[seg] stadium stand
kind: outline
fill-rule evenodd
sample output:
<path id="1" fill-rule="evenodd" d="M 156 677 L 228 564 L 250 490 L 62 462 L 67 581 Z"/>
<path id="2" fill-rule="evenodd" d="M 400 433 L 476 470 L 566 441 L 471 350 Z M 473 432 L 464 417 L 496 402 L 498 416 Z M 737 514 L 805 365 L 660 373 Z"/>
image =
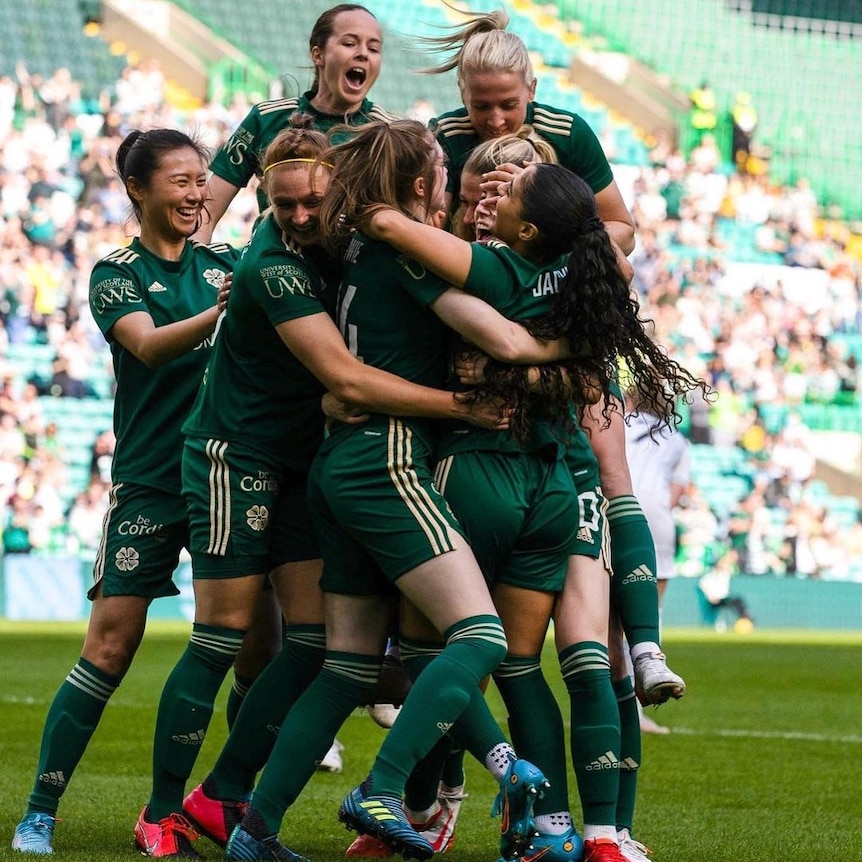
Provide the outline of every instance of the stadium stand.
<path id="1" fill-rule="evenodd" d="M 751 93 L 759 118 L 755 138 L 768 154 L 770 174 L 780 184 L 794 184 L 799 177 L 808 177 L 821 203 L 840 206 L 846 218 L 862 219 L 862 137 L 857 124 L 847 120 L 855 114 L 862 83 L 862 24 L 828 19 L 841 11 L 838 3 L 794 4 L 801 12 L 795 16 L 754 12 L 751 0 L 689 0 L 682 15 L 675 0 L 557 0 L 555 5 L 564 20 L 578 19 L 587 34 L 604 37 L 608 48 L 633 56 L 664 74 L 680 92 L 689 93 L 707 77 L 726 113 L 737 91 Z"/>
<path id="2" fill-rule="evenodd" d="M 745 565 L 783 575 L 861 580 L 859 488 L 862 417 L 857 368 L 862 356 L 862 279 L 858 241 L 846 223 L 821 219 L 824 187 L 814 182 L 775 183 L 768 176 L 737 174 L 705 154 L 660 146 L 568 80 L 569 61 L 580 44 L 605 34 L 607 45 L 645 57 L 655 28 L 642 26 L 648 10 L 656 21 L 668 14 L 669 4 L 646 0 L 628 17 L 623 0 L 590 3 L 574 0 L 560 4 L 561 17 L 522 1 L 511 5 L 515 25 L 535 52 L 540 97 L 583 114 L 599 133 L 639 223 L 635 286 L 660 342 L 722 393 L 714 405 L 685 405 L 685 431 L 697 444 L 692 502 L 699 492 L 713 522 L 712 542 L 703 542 L 699 566 L 709 565 L 709 551 L 724 546 L 752 508 L 764 511 Z M 21 540 L 21 514 L 34 528 L 25 537 L 31 554 L 78 554 L 91 546 L 106 500 L 105 465 L 110 460 L 111 381 L 109 353 L 89 316 L 85 286 L 94 260 L 128 240 L 129 230 L 112 175 L 114 150 L 127 128 L 151 125 L 194 127 L 211 146 L 218 146 L 248 110 L 241 96 L 229 104 L 172 102 L 173 89 L 156 67 L 114 55 L 98 37 L 83 37 L 83 23 L 97 12 L 73 2 L 11 4 L 2 0 L 0 12 L 8 26 L 0 31 L 0 109 L 10 122 L 0 124 L 0 409 L 0 421 L 0 528 Z M 382 105 L 406 112 L 421 102 L 438 112 L 459 103 L 453 79 L 411 74 L 429 59 L 408 44 L 408 35 L 421 35 L 453 20 L 437 2 L 372 3 L 388 30 L 384 74 L 372 94 Z M 782 28 L 754 26 L 754 13 L 737 4 L 695 2 L 702 13 L 699 36 L 686 36 L 677 20 L 667 22 L 665 52 L 707 50 L 680 72 L 679 87 L 691 86 L 722 49 L 710 41 L 724 22 L 735 21 L 740 68 L 755 69 L 751 45 L 777 38 L 761 56 L 790 44 Z M 277 39 L 271 15 L 258 33 L 249 22 L 242 48 L 270 66 L 292 93 L 305 89 L 312 76 L 305 62 L 310 24 L 330 2 L 296 0 Z M 88 353 L 82 398 L 62 394 L 65 377 L 55 379 L 57 354 L 68 354 L 81 331 Z M 215 237 L 239 244 L 247 237 L 256 209 L 251 192 L 237 198 Z M 66 104 L 67 119 L 61 122 L 40 88 L 65 66 L 83 93 Z M 234 14 L 226 0 L 183 0 L 182 5 L 227 39 Z M 827 486 L 819 476 L 816 457 L 834 456 L 855 479 Z M 756 87 L 740 77 L 726 80 L 728 93 L 743 82 L 758 98 L 764 139 L 779 132 Z M 560 22 L 577 12 L 586 35 L 561 37 Z M 825 28 L 792 31 L 812 44 L 837 35 Z M 278 45 L 278 56 L 257 54 L 255 39 Z M 806 88 L 795 105 L 817 101 Z M 6 49 L 16 39 L 23 46 L 19 54 Z M 474 8 L 492 8 L 496 3 L 477 0 Z M 783 157 L 774 146 L 772 166 Z M 831 89 L 816 90 L 820 102 Z"/>

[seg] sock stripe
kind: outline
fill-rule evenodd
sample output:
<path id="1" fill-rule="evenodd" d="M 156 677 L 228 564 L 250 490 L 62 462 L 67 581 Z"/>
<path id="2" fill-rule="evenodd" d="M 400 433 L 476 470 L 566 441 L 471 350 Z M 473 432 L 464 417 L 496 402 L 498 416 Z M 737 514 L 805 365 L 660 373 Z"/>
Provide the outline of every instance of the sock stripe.
<path id="1" fill-rule="evenodd" d="M 368 656 L 366 662 L 360 659 L 354 660 L 325 658 L 323 665 L 323 670 L 365 685 L 372 685 L 376 683 L 383 657 L 375 658 L 371 664 Z"/>
<path id="2" fill-rule="evenodd" d="M 539 657 L 530 657 L 532 658 L 505 659 L 494 672 L 494 677 L 502 679 L 515 679 L 521 677 L 526 676 L 541 670 L 541 662 Z"/>
<path id="3" fill-rule="evenodd" d="M 612 498 L 608 503 L 606 513 L 609 522 L 626 518 L 645 518 L 641 507 L 638 500 L 635 496 L 627 495 Z"/>
<path id="4" fill-rule="evenodd" d="M 422 646 L 418 644 L 401 640 L 400 645 L 402 662 L 409 662 L 421 658 L 430 658 L 432 659 L 441 653 L 443 648 L 443 644 L 435 645 Z"/>
<path id="5" fill-rule="evenodd" d="M 450 633 L 447 639 L 447 645 L 456 642 L 471 639 L 487 641 L 496 645 L 506 647 L 507 643 L 504 631 L 500 622 L 480 621 L 469 624 L 458 630 Z"/>
<path id="6" fill-rule="evenodd" d="M 322 626 L 319 631 L 296 630 L 289 627 L 285 632 L 284 641 L 314 649 L 325 649 L 325 632 Z"/>
<path id="7" fill-rule="evenodd" d="M 66 682 L 74 686 L 87 694 L 100 701 L 107 702 L 117 687 L 117 685 L 112 685 L 99 679 L 83 668 L 77 663 L 72 669 L 66 678 Z"/>
<path id="8" fill-rule="evenodd" d="M 609 670 L 610 664 L 608 653 L 600 648 L 583 648 L 575 651 L 571 654 L 566 656 L 560 655 L 560 666 L 563 678 L 593 671 Z"/>
<path id="9" fill-rule="evenodd" d="M 212 632 L 204 632 L 194 629 L 190 638 L 191 643 L 206 650 L 226 655 L 234 655 L 238 652 L 242 645 L 244 633 L 239 633 L 234 635 L 220 634 L 216 634 Z"/>

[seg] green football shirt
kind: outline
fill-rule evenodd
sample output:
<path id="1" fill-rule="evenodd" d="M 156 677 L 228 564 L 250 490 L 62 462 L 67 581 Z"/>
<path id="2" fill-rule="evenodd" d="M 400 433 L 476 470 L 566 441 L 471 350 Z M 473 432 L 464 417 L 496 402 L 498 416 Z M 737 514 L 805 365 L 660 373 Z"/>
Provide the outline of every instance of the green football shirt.
<path id="1" fill-rule="evenodd" d="M 391 122 L 397 117 L 365 99 L 358 111 L 348 114 L 323 114 L 311 105 L 312 92 L 308 92 L 299 97 L 260 102 L 253 107 L 227 141 L 216 154 L 210 166 L 211 171 L 222 179 L 239 188 L 245 187 L 254 176 L 262 177 L 261 160 L 266 148 L 289 123 L 292 116 L 297 113 L 308 114 L 314 118 L 314 127 L 322 132 L 327 132 L 336 125 L 343 124 L 357 126 L 373 121 Z M 261 212 L 269 205 L 262 191 L 257 191 L 258 201 Z M 333 143 L 340 142 L 337 135 Z"/>
<path id="2" fill-rule="evenodd" d="M 598 138 L 583 118 L 574 113 L 531 101 L 527 106 L 526 122 L 553 147 L 561 164 L 585 180 L 596 194 L 614 181 L 612 171 Z M 447 157 L 448 177 L 447 189 L 457 202 L 459 192 L 461 171 L 470 154 L 482 141 L 471 123 L 466 108 L 462 107 L 431 120 L 430 125 Z"/>
<path id="3" fill-rule="evenodd" d="M 439 388 L 444 386 L 447 366 L 448 329 L 428 306 L 450 287 L 447 283 L 386 243 L 370 239 L 360 232 L 355 232 L 345 255 L 345 266 L 339 291 L 336 321 L 351 352 L 364 362 L 419 384 Z M 416 428 L 427 423 L 411 421 L 411 426 Z"/>
<path id="4" fill-rule="evenodd" d="M 494 240 L 486 244 L 473 243 L 471 267 L 463 289 L 484 300 L 510 320 L 525 321 L 550 311 L 561 282 L 567 271 L 567 257 L 563 256 L 548 265 L 538 265 L 515 252 L 504 243 Z M 545 449 L 556 458 L 560 453 L 557 440 L 546 423 L 540 422 L 533 423 L 530 439 L 521 446 L 514 442 L 508 433 L 485 430 L 464 422 L 447 422 L 445 435 L 440 448 L 441 456 L 467 451 L 536 451 Z"/>
<path id="5" fill-rule="evenodd" d="M 323 417 L 319 403 L 325 388 L 288 349 L 274 328 L 281 323 L 325 312 L 320 296 L 322 285 L 314 266 L 290 242 L 271 215 L 260 223 L 235 269 L 227 311 L 219 329 L 205 378 L 183 430 L 190 436 L 235 442 L 295 470 L 306 471 L 323 437 Z"/>
<path id="6" fill-rule="evenodd" d="M 202 379 L 213 341 L 211 335 L 193 350 L 157 368 L 148 368 L 114 339 L 110 333 L 115 323 L 126 314 L 141 311 L 149 314 L 157 327 L 183 320 L 205 311 L 216 303 L 219 289 L 238 257 L 238 251 L 225 244 L 205 245 L 189 241 L 179 261 L 164 260 L 149 252 L 136 237 L 127 248 L 118 249 L 96 263 L 90 278 L 89 303 L 95 319 L 110 345 L 117 384 L 114 411 L 114 430 L 117 440 L 112 466 L 113 483 L 131 483 L 179 494 L 181 487 L 182 424 L 188 414 Z"/>

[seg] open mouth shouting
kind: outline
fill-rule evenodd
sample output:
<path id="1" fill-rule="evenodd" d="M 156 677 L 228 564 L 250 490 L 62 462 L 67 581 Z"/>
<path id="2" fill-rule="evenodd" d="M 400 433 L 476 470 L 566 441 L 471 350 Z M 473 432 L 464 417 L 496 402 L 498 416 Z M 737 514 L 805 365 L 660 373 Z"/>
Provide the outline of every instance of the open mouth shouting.
<path id="1" fill-rule="evenodd" d="M 355 92 L 361 92 L 365 86 L 366 81 L 368 77 L 368 73 L 366 69 L 360 66 L 356 66 L 348 69 L 345 74 L 345 78 L 348 88 Z"/>

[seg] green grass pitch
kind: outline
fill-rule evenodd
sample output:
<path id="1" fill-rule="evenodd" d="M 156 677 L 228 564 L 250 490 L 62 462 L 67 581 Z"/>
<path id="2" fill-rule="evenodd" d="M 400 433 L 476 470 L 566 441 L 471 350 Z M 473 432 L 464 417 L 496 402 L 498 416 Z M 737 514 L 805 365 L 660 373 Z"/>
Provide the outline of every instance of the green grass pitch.
<path id="1" fill-rule="evenodd" d="M 674 731 L 666 737 L 645 736 L 636 827 L 637 836 L 652 848 L 655 862 L 807 862 L 818 859 L 862 860 L 862 634 L 756 632 L 748 636 L 672 630 L 664 638 L 672 667 L 685 676 L 689 690 L 684 700 L 661 707 L 654 716 Z M 54 858 L 78 862 L 135 859 L 130 830 L 148 794 L 152 734 L 156 704 L 164 680 L 184 645 L 188 628 L 180 624 L 153 623 L 126 680 L 115 695 L 60 807 Z M 78 656 L 83 634 L 82 625 L 0 624 L 0 860 L 23 860 L 8 845 L 30 788 L 43 721 L 50 699 Z M 336 809 L 344 794 L 363 778 L 385 733 L 358 710 L 338 733 L 345 746 L 345 769 L 341 775 L 317 774 L 283 823 L 282 840 L 317 862 L 340 860 L 352 836 L 337 822 Z M 467 762 L 469 799 L 463 805 L 455 847 L 446 858 L 452 862 L 493 862 L 497 857 L 497 822 L 488 816 L 496 786 L 476 762 Z M 225 733 L 223 692 L 192 781 L 199 781 L 214 758 Z M 567 713 L 567 702 L 551 649 L 547 652 L 548 672 Z M 202 838 L 197 845 L 208 860 L 221 859 L 220 850 Z M 500 722 L 506 715 L 492 687 L 489 698 Z M 580 820 L 574 782 L 570 779 L 572 809 Z"/>

